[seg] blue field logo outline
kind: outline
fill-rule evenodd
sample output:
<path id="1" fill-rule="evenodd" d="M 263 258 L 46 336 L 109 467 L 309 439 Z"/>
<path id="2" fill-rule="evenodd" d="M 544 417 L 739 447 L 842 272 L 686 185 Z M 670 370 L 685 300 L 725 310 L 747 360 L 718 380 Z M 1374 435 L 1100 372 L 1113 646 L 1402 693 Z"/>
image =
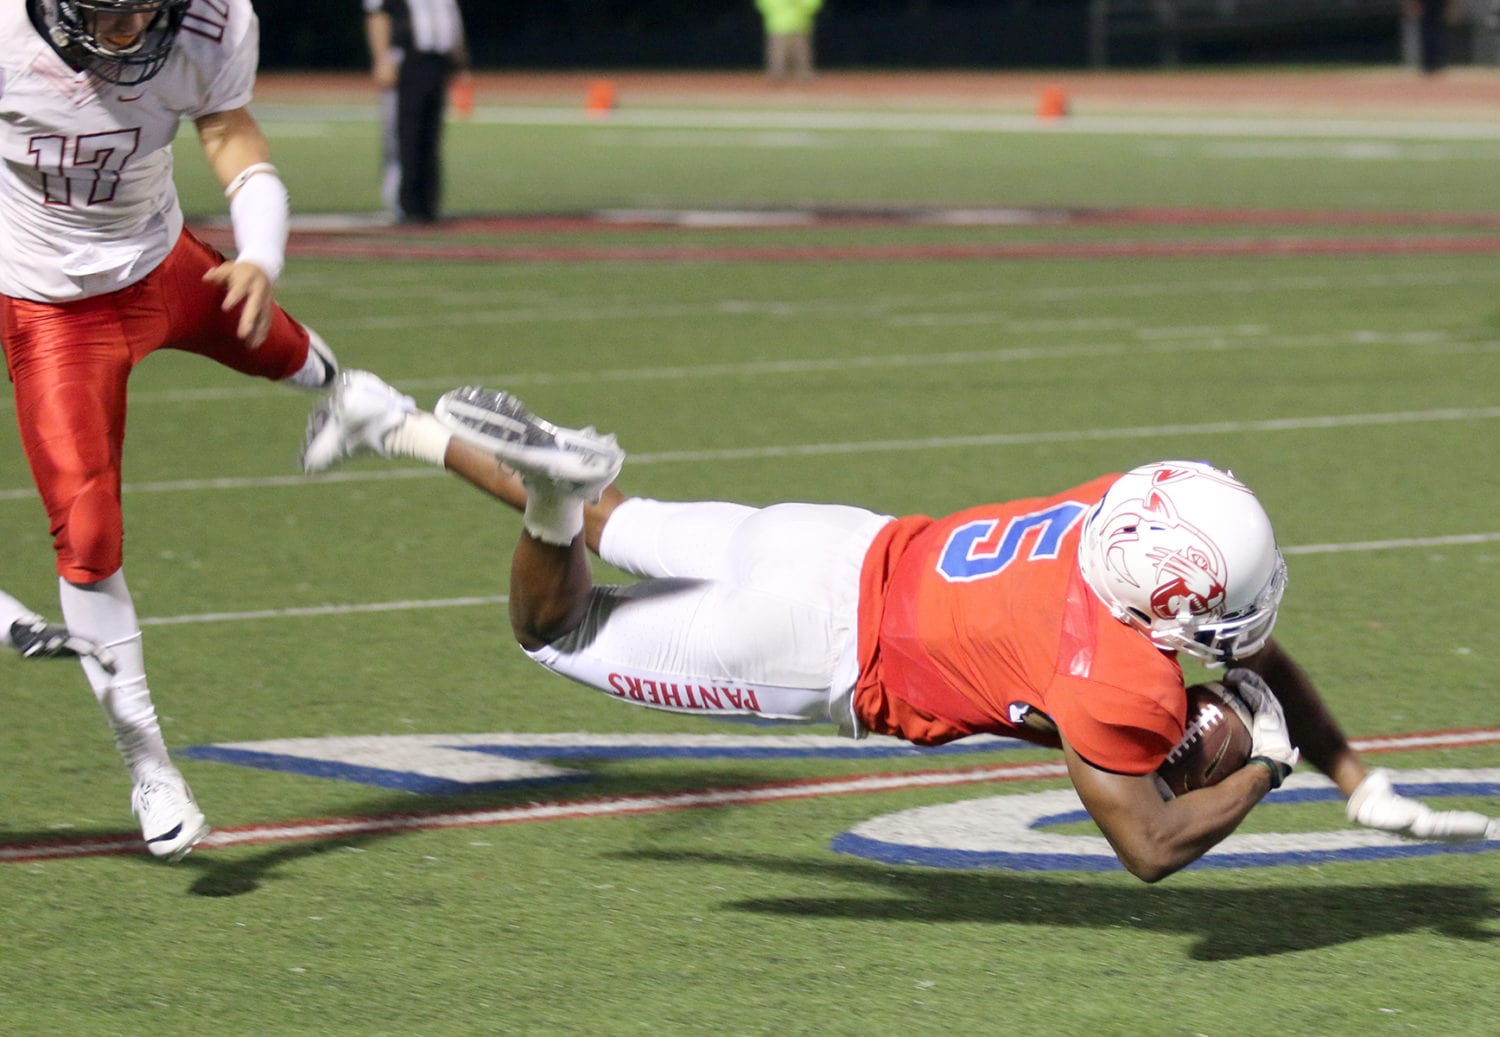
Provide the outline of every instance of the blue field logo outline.
<path id="1" fill-rule="evenodd" d="M 688 734 L 491 733 L 483 734 L 385 735 L 283 739 L 193 746 L 177 752 L 182 757 L 437 796 L 499 790 L 513 785 L 587 781 L 588 771 L 560 765 L 568 761 L 650 759 L 741 760 L 804 759 L 876 760 L 926 758 L 1036 748 L 1018 740 L 982 734 L 940 747 L 917 747 L 897 739 L 873 737 L 857 741 L 837 736 Z"/>

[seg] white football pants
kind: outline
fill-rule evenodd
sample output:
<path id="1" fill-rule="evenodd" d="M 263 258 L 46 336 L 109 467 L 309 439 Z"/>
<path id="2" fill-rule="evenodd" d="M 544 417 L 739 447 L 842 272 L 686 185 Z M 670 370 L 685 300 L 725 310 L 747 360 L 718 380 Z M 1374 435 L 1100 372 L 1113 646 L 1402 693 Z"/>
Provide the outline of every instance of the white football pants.
<path id="1" fill-rule="evenodd" d="M 891 517 L 849 506 L 791 503 L 759 509 L 725 502 L 671 503 L 633 497 L 616 508 L 603 532 L 600 555 L 607 562 L 643 579 L 627 586 L 596 586 L 587 617 L 577 630 L 529 655 L 551 671 L 639 706 L 709 716 L 752 715 L 779 720 L 834 721 L 843 735 L 860 736 L 851 699 L 857 674 L 857 611 L 861 565 L 869 544 Z"/>

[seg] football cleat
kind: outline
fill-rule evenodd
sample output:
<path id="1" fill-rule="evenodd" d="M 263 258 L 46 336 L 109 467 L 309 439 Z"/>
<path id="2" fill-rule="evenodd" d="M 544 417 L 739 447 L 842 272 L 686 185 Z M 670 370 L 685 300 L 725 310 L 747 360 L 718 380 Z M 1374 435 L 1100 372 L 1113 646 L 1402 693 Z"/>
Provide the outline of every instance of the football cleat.
<path id="1" fill-rule="evenodd" d="M 186 856 L 210 829 L 183 776 L 171 764 L 164 764 L 138 778 L 132 792 L 132 810 L 139 822 L 146 845 L 154 856 L 175 862 Z"/>
<path id="2" fill-rule="evenodd" d="M 301 461 L 302 470 L 309 474 L 325 471 L 345 459 L 365 453 L 389 456 L 384 444 L 385 436 L 408 415 L 417 412 L 411 397 L 402 394 L 369 371 L 345 370 L 338 375 L 333 392 L 319 403 L 310 414 Z"/>
<path id="3" fill-rule="evenodd" d="M 43 617 L 30 612 L 14 621 L 9 630 L 10 642 L 24 659 L 92 657 L 111 673 L 114 669 L 114 656 L 109 650 L 83 638 L 74 636 L 64 626 L 47 623 Z"/>
<path id="4" fill-rule="evenodd" d="M 591 427 L 578 430 L 559 427 L 531 413 L 519 399 L 506 392 L 466 386 L 446 393 L 438 400 L 433 413 L 443 425 L 459 437 L 491 453 L 527 480 L 541 479 L 572 495 L 594 503 L 618 475 L 626 455 L 612 435 L 601 435 Z"/>

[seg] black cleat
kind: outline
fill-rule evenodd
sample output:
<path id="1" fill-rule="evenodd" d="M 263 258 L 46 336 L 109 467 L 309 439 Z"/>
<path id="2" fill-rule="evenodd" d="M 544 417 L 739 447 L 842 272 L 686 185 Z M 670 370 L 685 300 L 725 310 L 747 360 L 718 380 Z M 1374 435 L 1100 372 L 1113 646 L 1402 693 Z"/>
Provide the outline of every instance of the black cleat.
<path id="1" fill-rule="evenodd" d="M 74 658 L 83 656 L 95 658 L 106 670 L 113 671 L 114 661 L 113 654 L 87 640 L 73 635 L 62 625 L 51 624 L 35 613 L 23 616 L 12 623 L 9 634 L 12 645 L 24 659 Z"/>

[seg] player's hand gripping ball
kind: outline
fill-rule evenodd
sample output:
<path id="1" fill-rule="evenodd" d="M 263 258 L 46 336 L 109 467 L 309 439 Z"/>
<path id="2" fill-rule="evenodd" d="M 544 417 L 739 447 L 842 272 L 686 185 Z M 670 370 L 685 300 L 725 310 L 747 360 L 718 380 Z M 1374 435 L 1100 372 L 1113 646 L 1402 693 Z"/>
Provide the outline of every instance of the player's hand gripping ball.
<path id="1" fill-rule="evenodd" d="M 1235 693 L 1217 681 L 1188 686 L 1186 726 L 1182 739 L 1171 751 L 1156 773 L 1157 783 L 1165 799 L 1216 784 L 1248 762 L 1252 746 L 1249 710 Z"/>

